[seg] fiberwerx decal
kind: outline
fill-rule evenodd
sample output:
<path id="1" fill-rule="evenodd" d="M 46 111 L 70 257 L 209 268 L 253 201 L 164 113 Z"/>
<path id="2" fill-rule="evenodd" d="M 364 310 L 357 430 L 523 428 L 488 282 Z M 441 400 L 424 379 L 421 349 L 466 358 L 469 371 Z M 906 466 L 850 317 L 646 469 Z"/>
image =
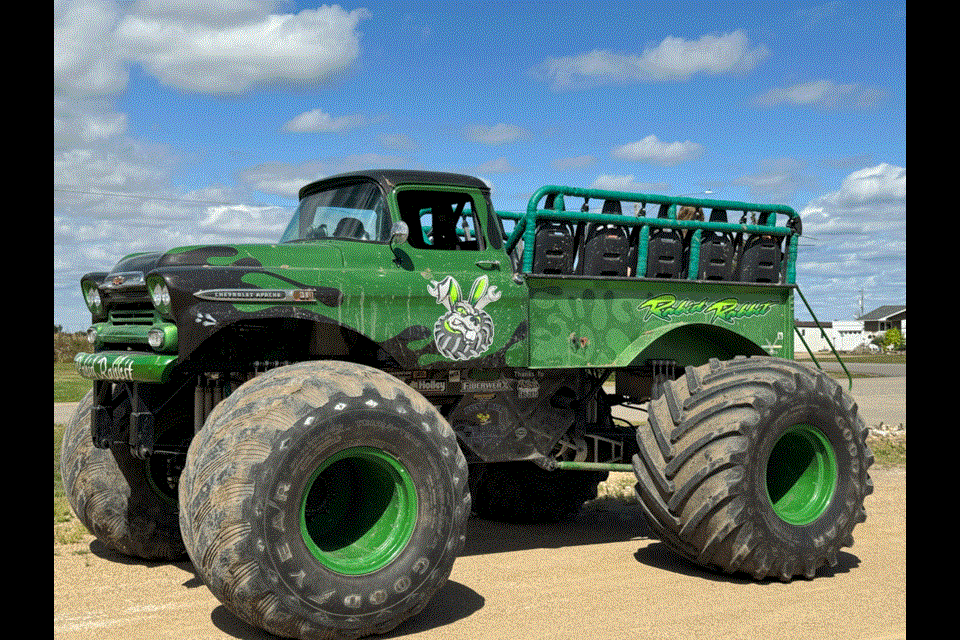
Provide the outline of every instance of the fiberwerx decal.
<path id="1" fill-rule="evenodd" d="M 458 283 L 452 276 L 446 276 L 442 281 L 431 281 L 427 291 L 436 298 L 436 302 L 446 307 L 447 312 L 438 319 L 434 326 L 434 340 L 440 354 L 453 360 L 467 360 L 478 357 L 490 347 L 494 338 L 494 327 L 492 319 L 483 309 L 486 305 L 499 299 L 501 295 L 496 286 L 489 286 L 488 276 L 480 276 L 473 283 L 469 297 L 465 299 Z"/>
<path id="2" fill-rule="evenodd" d="M 651 315 L 666 321 L 670 321 L 677 316 L 696 314 L 701 314 L 707 316 L 711 322 L 715 319 L 732 324 L 737 320 L 743 318 L 766 315 L 775 303 L 746 302 L 742 303 L 736 298 L 730 297 L 718 301 L 704 300 L 698 301 L 677 299 L 674 294 L 663 294 L 647 300 L 639 305 L 638 309 L 644 313 L 644 320 L 648 319 Z"/>

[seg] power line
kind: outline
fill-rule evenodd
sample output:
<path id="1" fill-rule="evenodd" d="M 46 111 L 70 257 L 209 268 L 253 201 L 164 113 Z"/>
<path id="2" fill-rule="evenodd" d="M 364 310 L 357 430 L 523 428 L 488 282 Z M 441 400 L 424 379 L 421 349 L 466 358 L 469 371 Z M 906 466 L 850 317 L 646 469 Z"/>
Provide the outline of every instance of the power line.
<path id="1" fill-rule="evenodd" d="M 207 200 L 200 200 L 152 195 L 146 195 L 123 193 L 60 188 L 54 187 L 55 192 L 78 194 L 83 195 L 106 196 L 120 197 L 143 200 L 154 200 L 195 204 L 202 204 L 228 206 L 240 206 L 245 203 Z M 275 205 L 258 204 L 246 206 L 273 206 Z"/>

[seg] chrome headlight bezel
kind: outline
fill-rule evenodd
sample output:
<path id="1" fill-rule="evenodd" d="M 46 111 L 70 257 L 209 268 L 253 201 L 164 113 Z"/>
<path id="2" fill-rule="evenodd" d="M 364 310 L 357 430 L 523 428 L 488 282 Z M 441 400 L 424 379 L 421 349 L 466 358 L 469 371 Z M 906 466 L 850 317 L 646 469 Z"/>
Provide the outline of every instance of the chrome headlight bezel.
<path id="1" fill-rule="evenodd" d="M 85 303 L 92 314 L 99 315 L 103 310 L 103 303 L 97 284 L 90 281 L 85 281 L 82 286 L 82 292 Z"/>
<path id="2" fill-rule="evenodd" d="M 147 278 L 147 287 L 150 298 L 155 310 L 163 317 L 170 317 L 172 311 L 171 302 L 171 297 L 165 280 L 159 276 L 151 276 Z"/>

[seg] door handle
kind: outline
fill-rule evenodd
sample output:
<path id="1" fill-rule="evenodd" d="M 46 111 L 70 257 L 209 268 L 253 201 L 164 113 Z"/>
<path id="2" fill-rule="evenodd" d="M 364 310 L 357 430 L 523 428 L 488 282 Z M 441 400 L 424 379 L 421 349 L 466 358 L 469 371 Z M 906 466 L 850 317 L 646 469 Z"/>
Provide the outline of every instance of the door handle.
<path id="1" fill-rule="evenodd" d="M 487 270 L 499 270 L 501 264 L 499 260 L 478 260 L 475 264 L 482 269 Z"/>

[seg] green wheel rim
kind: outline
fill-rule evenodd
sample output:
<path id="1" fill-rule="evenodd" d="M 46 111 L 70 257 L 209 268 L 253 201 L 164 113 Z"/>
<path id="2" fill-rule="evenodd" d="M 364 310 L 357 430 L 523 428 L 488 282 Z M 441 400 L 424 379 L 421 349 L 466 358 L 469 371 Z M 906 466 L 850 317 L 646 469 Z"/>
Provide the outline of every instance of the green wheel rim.
<path id="1" fill-rule="evenodd" d="M 412 536 L 417 520 L 417 492 L 410 474 L 400 461 L 382 450 L 366 447 L 357 447 L 341 451 L 324 461 L 313 474 L 302 499 L 300 521 L 302 537 L 308 549 L 319 562 L 332 571 L 347 575 L 361 575 L 373 572 L 391 563 L 406 546 Z"/>
<path id="2" fill-rule="evenodd" d="M 800 424 L 792 427 L 781 436 L 775 445 L 768 460 L 766 472 L 767 494 L 773 509 L 777 516 L 789 524 L 798 525 L 809 524 L 821 516 L 830 504 L 836 489 L 838 474 L 837 462 L 832 446 L 822 432 L 810 425 Z"/>

